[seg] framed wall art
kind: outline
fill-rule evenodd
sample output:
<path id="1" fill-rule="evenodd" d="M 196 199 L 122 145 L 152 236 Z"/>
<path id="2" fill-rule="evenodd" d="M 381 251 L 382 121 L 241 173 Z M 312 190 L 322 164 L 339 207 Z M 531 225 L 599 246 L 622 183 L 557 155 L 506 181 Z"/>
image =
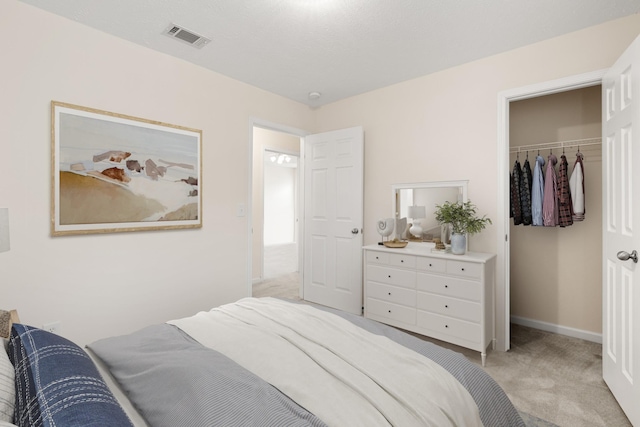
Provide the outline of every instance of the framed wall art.
<path id="1" fill-rule="evenodd" d="M 202 131 L 60 102 L 52 101 L 52 195 L 51 234 L 55 236 L 78 234 L 195 228 L 202 227 L 201 149 L 202 143 Z"/>

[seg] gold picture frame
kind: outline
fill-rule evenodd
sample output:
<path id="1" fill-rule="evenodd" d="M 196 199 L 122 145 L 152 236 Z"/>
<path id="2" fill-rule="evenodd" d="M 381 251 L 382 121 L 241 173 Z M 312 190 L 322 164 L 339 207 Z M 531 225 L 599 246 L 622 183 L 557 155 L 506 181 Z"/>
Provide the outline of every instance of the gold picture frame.
<path id="1" fill-rule="evenodd" d="M 51 101 L 52 161 L 52 187 L 51 236 L 81 234 L 198 228 L 202 227 L 202 131 L 164 123 L 56 101 Z"/>

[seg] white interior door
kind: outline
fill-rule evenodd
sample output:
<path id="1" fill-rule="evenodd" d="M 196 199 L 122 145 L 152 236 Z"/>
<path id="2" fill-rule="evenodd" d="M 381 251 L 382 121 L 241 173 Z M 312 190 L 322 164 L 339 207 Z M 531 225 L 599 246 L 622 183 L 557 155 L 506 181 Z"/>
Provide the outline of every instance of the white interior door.
<path id="1" fill-rule="evenodd" d="M 307 136 L 304 140 L 304 249 L 303 292 L 305 300 L 356 314 L 362 314 L 362 265 L 363 183 L 363 129 L 358 127 L 341 130 Z"/>
<path id="2" fill-rule="evenodd" d="M 636 167 L 640 168 L 640 71 L 640 37 L 625 52 L 605 75 L 602 86 L 603 112 L 603 307 L 603 378 L 632 423 L 640 427 L 640 375 L 636 378 L 636 370 L 640 368 L 640 275 L 637 262 L 618 252 L 623 251 L 630 254 L 636 249 L 640 250 L 640 232 L 636 232 L 634 226 L 640 224 L 640 172 Z"/>

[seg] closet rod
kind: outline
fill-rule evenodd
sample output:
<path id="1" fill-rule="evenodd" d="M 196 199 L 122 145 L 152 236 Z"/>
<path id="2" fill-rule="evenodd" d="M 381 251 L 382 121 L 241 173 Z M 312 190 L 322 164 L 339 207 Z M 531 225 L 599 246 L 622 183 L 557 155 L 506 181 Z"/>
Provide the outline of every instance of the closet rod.
<path id="1" fill-rule="evenodd" d="M 509 151 L 511 153 L 518 153 L 522 152 L 546 149 L 553 149 L 571 147 L 581 147 L 595 145 L 601 145 L 602 139 L 599 137 L 595 138 L 591 138 L 575 140 L 570 140 L 546 143 L 542 143 L 536 144 L 519 146 L 515 147 L 511 147 Z"/>

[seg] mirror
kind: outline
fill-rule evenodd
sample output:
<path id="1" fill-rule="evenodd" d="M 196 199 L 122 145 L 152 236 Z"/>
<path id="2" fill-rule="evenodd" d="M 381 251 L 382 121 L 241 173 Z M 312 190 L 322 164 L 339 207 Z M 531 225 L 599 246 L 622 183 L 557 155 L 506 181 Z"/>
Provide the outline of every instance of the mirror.
<path id="1" fill-rule="evenodd" d="M 463 203 L 467 201 L 467 195 L 468 181 L 450 181 L 397 184 L 392 184 L 392 196 L 393 218 L 406 218 L 409 226 L 415 221 L 409 214 L 409 207 L 416 206 L 425 206 L 425 218 L 415 219 L 422 230 L 422 239 L 412 237 L 408 230 L 406 232 L 406 239 L 431 242 L 434 237 L 440 237 L 442 241 L 448 243 L 449 238 L 448 234 L 442 237 L 441 227 L 435 219 L 435 213 L 436 205 L 440 205 L 447 201 L 452 202 L 458 201 Z"/>

